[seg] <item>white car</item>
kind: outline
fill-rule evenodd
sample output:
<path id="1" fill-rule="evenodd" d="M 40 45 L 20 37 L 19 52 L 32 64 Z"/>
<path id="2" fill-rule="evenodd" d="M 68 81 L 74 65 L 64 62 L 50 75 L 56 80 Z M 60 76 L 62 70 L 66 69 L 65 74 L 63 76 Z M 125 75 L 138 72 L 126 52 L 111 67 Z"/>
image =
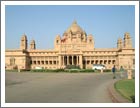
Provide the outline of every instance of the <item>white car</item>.
<path id="1" fill-rule="evenodd" d="M 92 69 L 95 70 L 100 70 L 105 69 L 105 66 L 101 64 L 93 64 Z"/>
<path id="2" fill-rule="evenodd" d="M 35 67 L 35 69 L 43 69 L 43 67 Z"/>

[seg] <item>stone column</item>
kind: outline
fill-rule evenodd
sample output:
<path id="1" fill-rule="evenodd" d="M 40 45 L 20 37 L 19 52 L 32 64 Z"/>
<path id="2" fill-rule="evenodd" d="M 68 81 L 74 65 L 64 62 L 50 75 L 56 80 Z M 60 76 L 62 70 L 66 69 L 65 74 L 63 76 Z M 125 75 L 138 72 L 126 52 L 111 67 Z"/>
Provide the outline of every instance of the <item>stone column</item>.
<path id="1" fill-rule="evenodd" d="M 78 56 L 76 56 L 77 60 L 76 63 L 78 66 Z"/>
<path id="2" fill-rule="evenodd" d="M 64 56 L 64 67 L 66 64 L 66 56 Z"/>
<path id="3" fill-rule="evenodd" d="M 83 69 L 82 57 L 82 55 L 80 55 L 79 58 L 79 64 L 81 69 Z"/>
<path id="4" fill-rule="evenodd" d="M 90 66 L 91 64 L 91 58 L 90 60 Z"/>
<path id="5" fill-rule="evenodd" d="M 72 57 L 72 66 L 73 64 L 73 55 Z"/>
<path id="6" fill-rule="evenodd" d="M 48 65 L 50 65 L 50 56 L 48 56 Z"/>
<path id="7" fill-rule="evenodd" d="M 67 56 L 67 65 L 69 65 L 69 56 Z"/>
<path id="8" fill-rule="evenodd" d="M 79 64 L 79 55 L 78 57 L 78 66 Z"/>
<path id="9" fill-rule="evenodd" d="M 103 58 L 103 63 L 105 66 L 105 60 Z"/>
<path id="10" fill-rule="evenodd" d="M 57 65 L 59 65 L 58 68 L 61 68 L 62 63 L 61 65 L 61 63 L 62 59 L 61 61 L 61 56 L 59 54 L 58 59 L 59 64 Z"/>
<path id="11" fill-rule="evenodd" d="M 64 56 L 62 56 L 62 65 L 64 65 Z"/>
<path id="12" fill-rule="evenodd" d="M 21 72 L 21 68 L 22 67 L 18 66 L 18 72 Z"/>
<path id="13" fill-rule="evenodd" d="M 62 56 L 62 67 L 64 64 L 64 56 Z"/>
<path id="14" fill-rule="evenodd" d="M 52 64 L 53 66 L 53 57 L 51 57 Z"/>
<path id="15" fill-rule="evenodd" d="M 46 65 L 45 60 L 45 55 L 44 58 L 44 65 Z"/>

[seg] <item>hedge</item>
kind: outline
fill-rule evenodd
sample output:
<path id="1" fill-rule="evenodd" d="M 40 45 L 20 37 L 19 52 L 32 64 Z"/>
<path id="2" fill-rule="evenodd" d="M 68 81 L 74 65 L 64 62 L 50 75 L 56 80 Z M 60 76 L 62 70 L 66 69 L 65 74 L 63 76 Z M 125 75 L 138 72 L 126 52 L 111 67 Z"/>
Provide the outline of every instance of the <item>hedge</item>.
<path id="1" fill-rule="evenodd" d="M 31 72 L 68 72 L 72 73 L 83 72 L 96 72 L 94 70 L 90 69 L 32 69 Z"/>

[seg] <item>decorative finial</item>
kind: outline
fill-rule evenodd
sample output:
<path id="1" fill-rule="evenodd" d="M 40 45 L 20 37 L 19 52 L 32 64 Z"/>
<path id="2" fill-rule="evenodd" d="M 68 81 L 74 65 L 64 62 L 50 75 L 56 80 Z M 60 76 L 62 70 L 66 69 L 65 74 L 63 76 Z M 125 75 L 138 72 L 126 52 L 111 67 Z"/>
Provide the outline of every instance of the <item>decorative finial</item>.
<path id="1" fill-rule="evenodd" d="M 77 24 L 77 21 L 75 20 L 74 19 L 73 24 Z"/>

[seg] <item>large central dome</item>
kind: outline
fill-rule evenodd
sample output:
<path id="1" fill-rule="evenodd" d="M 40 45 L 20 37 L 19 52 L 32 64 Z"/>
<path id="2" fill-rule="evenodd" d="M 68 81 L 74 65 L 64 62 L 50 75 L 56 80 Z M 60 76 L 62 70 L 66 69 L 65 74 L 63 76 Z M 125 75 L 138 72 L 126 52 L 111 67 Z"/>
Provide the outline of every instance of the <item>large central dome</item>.
<path id="1" fill-rule="evenodd" d="M 85 33 L 84 32 L 80 26 L 78 25 L 76 21 L 74 21 L 70 27 L 64 32 L 66 33 L 70 32 L 75 33 L 79 33 L 77 32 L 81 33 Z"/>

